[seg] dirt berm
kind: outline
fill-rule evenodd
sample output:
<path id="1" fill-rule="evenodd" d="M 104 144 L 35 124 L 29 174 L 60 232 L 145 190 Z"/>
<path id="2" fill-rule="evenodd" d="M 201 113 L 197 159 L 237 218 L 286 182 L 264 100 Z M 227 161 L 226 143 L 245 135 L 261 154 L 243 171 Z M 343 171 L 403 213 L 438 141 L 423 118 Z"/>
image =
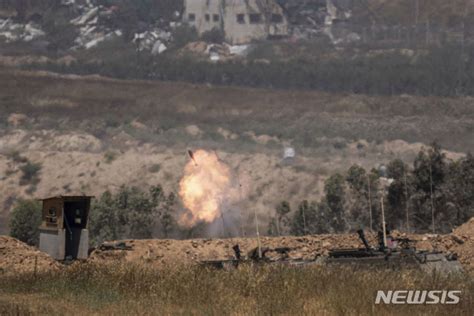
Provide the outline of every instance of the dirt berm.
<path id="1" fill-rule="evenodd" d="M 175 240 L 125 240 L 126 245 L 131 246 L 132 250 L 95 250 L 91 256 L 90 261 L 105 263 L 114 261 L 136 263 L 145 263 L 150 266 L 157 267 L 175 266 L 181 264 L 191 264 L 203 260 L 233 259 L 234 253 L 232 247 L 238 243 L 244 255 L 257 247 L 257 238 L 230 238 L 228 239 L 200 239 L 179 241 Z M 331 248 L 364 247 L 356 234 L 342 234 L 340 235 L 316 235 L 300 237 L 276 237 L 272 238 L 266 237 L 262 238 L 262 247 L 274 248 L 285 247 L 293 248 L 288 254 L 293 259 L 311 259 L 321 255 L 326 255 Z M 474 271 L 474 218 L 468 222 L 454 230 L 450 235 L 421 235 L 394 233 L 395 237 L 407 237 L 415 241 L 416 248 L 420 250 L 431 250 L 455 253 L 459 256 L 459 260 L 468 271 Z M 376 245 L 376 234 L 367 234 L 370 245 Z M 277 252 L 270 252 L 269 257 L 278 256 Z"/>
<path id="2" fill-rule="evenodd" d="M 117 263 L 128 263 L 145 264 L 150 267 L 157 268 L 163 268 L 171 266 L 194 264 L 202 260 L 216 260 L 233 258 L 234 254 L 232 247 L 238 243 L 244 255 L 257 247 L 257 238 L 230 238 L 226 239 L 163 240 L 125 240 L 125 245 L 132 249 L 126 250 L 102 250 L 98 249 L 92 252 L 89 261 L 102 264 Z M 316 235 L 300 237 L 287 236 L 283 237 L 262 237 L 262 246 L 270 248 L 288 247 L 293 249 L 288 253 L 292 259 L 310 259 L 327 254 L 331 248 L 363 247 L 356 234 L 342 234 L 340 235 Z M 395 232 L 394 236 L 405 237 L 415 240 L 415 246 L 421 250 L 436 250 L 455 253 L 459 256 L 459 260 L 468 271 L 474 272 L 474 218 L 447 235 L 406 235 Z M 11 237 L 0 236 L 0 274 L 31 272 L 35 270 L 35 265 L 38 272 L 54 269 L 60 269 L 61 265 L 45 254 Z M 376 245 L 376 234 L 367 234 L 370 244 Z M 268 252 L 270 258 L 280 255 L 275 252 Z"/>
<path id="3" fill-rule="evenodd" d="M 0 275 L 14 273 L 30 273 L 35 271 L 40 272 L 59 269 L 61 265 L 48 255 L 16 239 L 5 236 L 0 236 Z"/>

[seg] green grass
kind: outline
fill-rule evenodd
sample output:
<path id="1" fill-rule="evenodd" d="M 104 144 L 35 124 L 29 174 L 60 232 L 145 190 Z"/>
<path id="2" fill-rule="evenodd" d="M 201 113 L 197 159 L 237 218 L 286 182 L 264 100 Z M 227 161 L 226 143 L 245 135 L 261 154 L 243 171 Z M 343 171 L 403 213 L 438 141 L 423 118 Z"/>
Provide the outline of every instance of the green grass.
<path id="1" fill-rule="evenodd" d="M 327 268 L 319 267 L 295 268 L 280 266 L 243 266 L 231 271 L 220 271 L 196 267 L 186 267 L 163 270 L 150 269 L 145 266 L 127 265 L 102 266 L 89 263 L 76 264 L 61 271 L 37 275 L 0 276 L 0 310 L 3 314 L 28 313 L 39 313 L 58 314 L 70 312 L 77 314 L 130 314 L 241 315 L 303 315 L 307 314 L 352 315 L 472 315 L 474 304 L 472 293 L 474 289 L 473 277 L 459 276 L 425 275 L 414 271 L 356 271 L 351 268 Z M 463 291 L 460 305 L 402 306 L 374 305 L 375 294 L 378 289 L 454 289 Z"/>

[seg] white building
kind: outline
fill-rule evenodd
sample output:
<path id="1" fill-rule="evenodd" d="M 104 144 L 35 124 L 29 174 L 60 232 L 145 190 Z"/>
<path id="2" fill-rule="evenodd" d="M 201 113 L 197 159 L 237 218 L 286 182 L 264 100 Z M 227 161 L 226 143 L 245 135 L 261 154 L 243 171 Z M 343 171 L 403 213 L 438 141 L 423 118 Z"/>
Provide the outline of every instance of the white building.
<path id="1" fill-rule="evenodd" d="M 186 23 L 195 27 L 199 34 L 215 29 L 223 30 L 227 42 L 234 44 L 242 44 L 271 37 L 282 37 L 288 35 L 288 22 L 281 7 L 273 0 L 185 0 L 185 10 L 183 18 Z"/>

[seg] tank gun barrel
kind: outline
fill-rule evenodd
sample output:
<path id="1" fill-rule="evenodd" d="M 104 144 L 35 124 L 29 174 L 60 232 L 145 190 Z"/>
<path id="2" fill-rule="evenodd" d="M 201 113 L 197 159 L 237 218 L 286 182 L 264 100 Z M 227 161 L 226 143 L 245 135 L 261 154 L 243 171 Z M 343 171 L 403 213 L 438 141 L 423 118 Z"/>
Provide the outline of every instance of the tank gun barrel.
<path id="1" fill-rule="evenodd" d="M 364 232 L 365 231 L 361 229 L 357 231 L 358 234 L 360 239 L 363 243 L 367 251 L 371 251 L 372 250 L 365 236 Z"/>

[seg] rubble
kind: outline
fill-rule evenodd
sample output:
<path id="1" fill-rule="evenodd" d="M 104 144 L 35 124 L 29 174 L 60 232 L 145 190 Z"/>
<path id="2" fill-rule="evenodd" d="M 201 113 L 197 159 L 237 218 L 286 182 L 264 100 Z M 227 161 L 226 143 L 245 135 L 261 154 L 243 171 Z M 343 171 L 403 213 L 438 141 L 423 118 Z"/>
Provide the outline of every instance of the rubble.
<path id="1" fill-rule="evenodd" d="M 136 33 L 134 36 L 133 42 L 137 45 L 137 49 L 140 51 L 146 50 L 151 52 L 154 55 L 160 54 L 167 50 L 166 42 L 167 44 L 172 40 L 172 36 L 170 32 L 165 31 L 158 28 L 154 28 L 154 29 L 146 31 L 142 33 Z"/>
<path id="2" fill-rule="evenodd" d="M 290 0 L 283 4 L 289 16 L 292 37 L 298 39 L 311 39 L 323 36 L 327 36 L 334 45 L 349 43 L 358 41 L 361 39 L 360 35 L 351 31 L 350 21 L 353 17 L 352 8 L 353 2 L 346 0 L 312 0 L 304 1 Z"/>
<path id="3" fill-rule="evenodd" d="M 16 23 L 9 19 L 4 20 L 0 19 L 0 38 L 3 37 L 6 43 L 22 41 L 26 42 L 30 42 L 34 40 L 42 37 L 46 34 L 41 30 L 39 26 L 33 23 L 24 24 Z"/>
<path id="4" fill-rule="evenodd" d="M 302 2 L 290 0 L 281 5 L 288 18 L 290 36 L 296 39 L 301 38 L 309 39 L 320 36 L 328 36 L 334 44 L 348 43 L 360 40 L 360 35 L 350 31 L 349 23 L 344 24 L 352 18 L 352 11 L 348 1 L 340 0 L 311 0 Z M 122 36 L 123 31 L 111 23 L 121 9 L 116 5 L 99 5 L 94 1 L 62 0 L 61 5 L 70 8 L 70 12 L 74 12 L 75 16 L 70 19 L 70 23 L 77 28 L 79 34 L 75 40 L 72 50 L 93 48 L 103 42 Z M 162 54 L 169 49 L 173 40 L 171 31 L 182 24 L 181 12 L 176 12 L 167 19 L 160 19 L 151 23 L 147 22 L 140 22 L 140 32 L 134 34 L 133 41 L 136 45 L 138 51 L 147 51 L 154 55 Z M 16 22 L 11 18 L 5 19 L 0 19 L 0 38 L 7 42 L 32 42 L 43 37 L 48 41 L 48 35 L 41 29 L 40 25 L 33 22 L 23 24 Z M 245 57 L 253 45 L 230 45 L 226 43 L 207 44 L 204 54 L 207 59 L 214 62 L 227 60 L 239 57 Z M 192 46 L 190 42 L 188 49 Z"/>
<path id="5" fill-rule="evenodd" d="M 218 44 L 214 43 L 207 43 L 203 41 L 198 41 L 189 43 L 184 47 L 180 50 L 180 54 L 183 55 L 189 53 L 208 59 L 213 62 L 230 60 L 238 58 L 245 57 L 251 49 L 253 47 L 250 45 L 230 45 L 227 43 Z"/>
<path id="6" fill-rule="evenodd" d="M 111 10 L 102 6 L 93 6 L 90 2 L 83 6 L 77 6 L 80 15 L 69 22 L 79 28 L 79 34 L 75 41 L 76 46 L 72 49 L 77 49 L 81 48 L 90 49 L 97 46 L 100 43 L 115 37 L 119 37 L 122 35 L 122 31 L 113 29 L 108 26 L 107 23 L 103 23 L 101 19 L 111 14 L 112 14 Z"/>

